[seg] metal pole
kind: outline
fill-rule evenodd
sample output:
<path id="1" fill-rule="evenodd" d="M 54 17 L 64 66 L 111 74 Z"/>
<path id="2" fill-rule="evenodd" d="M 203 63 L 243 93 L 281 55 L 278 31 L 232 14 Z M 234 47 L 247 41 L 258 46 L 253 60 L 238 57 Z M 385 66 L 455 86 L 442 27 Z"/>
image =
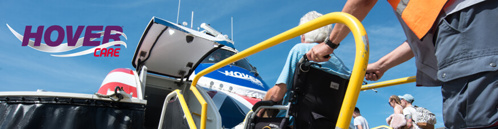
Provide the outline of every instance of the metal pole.
<path id="1" fill-rule="evenodd" d="M 176 23 L 178 24 L 179 18 L 180 6 L 181 0 L 179 0 L 178 9 L 177 15 L 177 19 Z"/>

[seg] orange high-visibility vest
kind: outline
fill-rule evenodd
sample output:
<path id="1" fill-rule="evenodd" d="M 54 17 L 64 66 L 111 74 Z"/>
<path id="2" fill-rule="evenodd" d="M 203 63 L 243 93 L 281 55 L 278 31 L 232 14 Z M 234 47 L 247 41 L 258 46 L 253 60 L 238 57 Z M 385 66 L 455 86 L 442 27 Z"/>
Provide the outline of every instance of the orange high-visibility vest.
<path id="1" fill-rule="evenodd" d="M 403 20 L 420 40 L 431 28 L 436 19 L 437 19 L 438 15 L 443 8 L 445 4 L 448 0 L 387 0 L 391 5 L 398 15 L 400 15 Z"/>

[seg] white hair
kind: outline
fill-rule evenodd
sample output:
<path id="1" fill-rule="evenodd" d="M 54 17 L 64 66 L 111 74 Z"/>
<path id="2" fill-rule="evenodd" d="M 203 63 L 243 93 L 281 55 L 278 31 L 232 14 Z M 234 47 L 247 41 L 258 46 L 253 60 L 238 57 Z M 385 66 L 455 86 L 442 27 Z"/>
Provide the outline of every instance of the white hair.
<path id="1" fill-rule="evenodd" d="M 327 25 L 309 32 L 304 34 L 305 38 L 305 42 L 314 43 L 319 43 L 324 42 L 327 37 L 328 37 L 329 33 L 332 29 L 332 25 L 330 24 L 328 25 Z M 312 20 L 324 15 L 315 11 L 310 11 L 301 18 L 300 21 L 299 25 L 301 25 Z"/>

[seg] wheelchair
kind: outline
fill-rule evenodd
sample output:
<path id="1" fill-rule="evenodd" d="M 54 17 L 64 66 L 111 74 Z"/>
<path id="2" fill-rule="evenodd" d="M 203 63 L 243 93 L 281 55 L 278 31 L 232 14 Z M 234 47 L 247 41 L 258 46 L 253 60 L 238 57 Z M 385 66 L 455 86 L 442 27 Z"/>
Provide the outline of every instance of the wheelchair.
<path id="1" fill-rule="evenodd" d="M 311 129 L 334 128 L 338 118 L 340 110 L 346 91 L 349 79 L 344 79 L 338 76 L 322 70 L 313 66 L 321 67 L 319 64 L 311 62 L 304 56 L 298 63 L 293 76 L 293 84 L 289 96 L 289 103 L 286 105 L 280 105 L 275 102 L 269 101 L 260 101 L 253 106 L 252 111 L 248 113 L 244 122 L 244 129 L 286 129 L 290 128 L 299 129 Z M 286 113 L 284 117 L 278 117 L 275 113 L 271 113 L 265 111 L 275 112 L 281 111 Z M 268 115 L 260 117 L 257 116 L 258 112 L 263 109 Z"/>

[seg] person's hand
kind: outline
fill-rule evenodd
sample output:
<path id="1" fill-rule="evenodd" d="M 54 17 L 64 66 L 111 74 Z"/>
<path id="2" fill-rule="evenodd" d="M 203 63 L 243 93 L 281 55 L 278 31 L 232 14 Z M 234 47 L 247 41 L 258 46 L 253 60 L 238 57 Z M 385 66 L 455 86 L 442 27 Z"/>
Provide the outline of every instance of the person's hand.
<path id="1" fill-rule="evenodd" d="M 270 100 L 274 102 L 278 102 L 282 101 L 283 97 L 284 97 L 286 92 L 287 92 L 287 85 L 283 83 L 280 83 L 273 86 L 273 87 L 269 89 L 262 100 L 263 101 L 268 101 Z M 258 117 L 262 117 L 264 115 L 265 109 L 261 109 L 257 114 Z"/>
<path id="2" fill-rule="evenodd" d="M 260 117 L 262 117 L 264 115 L 265 109 L 263 108 L 258 111 L 260 112 L 257 112 L 257 116 Z"/>
<path id="3" fill-rule="evenodd" d="M 275 93 L 281 89 L 278 88 L 281 88 L 277 85 L 275 85 L 275 86 L 269 89 L 262 100 L 263 101 L 267 101 L 272 100 L 272 96 L 275 94 L 277 94 Z M 257 116 L 260 117 L 262 117 L 264 115 L 265 109 L 263 108 L 258 111 L 260 112 L 257 112 Z"/>
<path id="4" fill-rule="evenodd" d="M 322 62 L 327 61 L 330 59 L 330 54 L 332 54 L 334 50 L 324 43 L 319 43 L 321 44 L 316 45 L 306 53 L 307 58 L 312 61 L 318 62 Z"/>
<path id="5" fill-rule="evenodd" d="M 376 81 L 380 79 L 383 75 L 385 72 L 385 70 L 381 69 L 381 68 L 377 62 L 369 64 L 368 65 L 366 71 L 365 79 L 371 81 Z"/>

